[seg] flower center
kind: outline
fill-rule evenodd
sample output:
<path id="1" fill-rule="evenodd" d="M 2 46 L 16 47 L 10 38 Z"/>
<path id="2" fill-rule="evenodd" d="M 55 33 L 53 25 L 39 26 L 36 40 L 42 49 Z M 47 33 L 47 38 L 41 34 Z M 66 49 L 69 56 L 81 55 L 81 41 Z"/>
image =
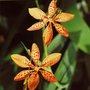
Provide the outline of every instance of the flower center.
<path id="1" fill-rule="evenodd" d="M 35 70 L 37 72 L 38 72 L 40 68 L 39 67 L 35 67 L 34 71 Z"/>
<path id="2" fill-rule="evenodd" d="M 52 23 L 53 23 L 53 18 L 48 18 L 48 21 Z"/>

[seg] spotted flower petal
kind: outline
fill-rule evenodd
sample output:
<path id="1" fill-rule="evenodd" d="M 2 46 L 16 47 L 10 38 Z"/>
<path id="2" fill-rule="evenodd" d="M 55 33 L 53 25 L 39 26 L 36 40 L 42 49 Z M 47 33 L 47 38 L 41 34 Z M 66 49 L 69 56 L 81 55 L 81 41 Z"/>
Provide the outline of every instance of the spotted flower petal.
<path id="1" fill-rule="evenodd" d="M 24 79 L 30 75 L 31 72 L 32 74 L 33 70 L 24 70 L 22 71 L 15 76 L 14 79 L 16 81 L 24 80 Z"/>
<path id="2" fill-rule="evenodd" d="M 56 4 L 55 0 L 52 0 L 49 5 L 48 10 L 48 16 L 51 17 L 55 14 L 56 10 Z"/>
<path id="3" fill-rule="evenodd" d="M 39 83 L 39 75 L 37 74 L 32 74 L 29 79 L 28 82 L 28 86 L 29 90 L 35 90 L 37 87 Z"/>
<path id="4" fill-rule="evenodd" d="M 18 54 L 15 54 L 11 55 L 12 60 L 19 66 L 23 68 L 28 68 L 29 67 L 33 68 L 34 67 L 32 63 L 31 65 L 31 63 L 28 58 L 27 58 L 24 56 Z"/>
<path id="5" fill-rule="evenodd" d="M 37 66 L 38 64 L 38 62 L 40 58 L 40 51 L 36 43 L 33 43 L 31 51 L 31 56 L 33 61 Z"/>
<path id="6" fill-rule="evenodd" d="M 53 36 L 53 32 L 51 24 L 50 25 L 50 22 L 44 31 L 43 36 L 43 40 L 46 45 L 48 45 L 51 41 Z"/>
<path id="7" fill-rule="evenodd" d="M 44 15 L 45 17 L 46 15 L 41 9 L 37 8 L 29 8 L 28 11 L 29 9 L 29 14 L 36 19 L 43 19 Z"/>
<path id="8" fill-rule="evenodd" d="M 53 73 L 50 72 L 45 70 L 40 70 L 41 73 L 45 80 L 46 80 L 50 82 L 56 82 L 57 80 Z"/>
<path id="9" fill-rule="evenodd" d="M 54 23 L 55 29 L 56 27 L 57 32 L 65 37 L 69 37 L 69 33 L 68 33 L 66 28 L 61 25 L 57 23 Z"/>
<path id="10" fill-rule="evenodd" d="M 60 13 L 56 16 L 54 20 L 58 22 L 65 22 L 70 20 L 74 18 L 74 15 L 69 13 L 62 13 L 64 12 Z"/>
<path id="11" fill-rule="evenodd" d="M 61 58 L 61 54 L 59 53 L 55 53 L 48 55 L 43 61 L 41 65 L 41 67 L 44 67 L 51 66 L 57 63 L 60 59 Z"/>
<path id="12" fill-rule="evenodd" d="M 40 30 L 46 23 L 42 21 L 40 22 L 38 22 L 34 24 L 26 30 L 31 31 Z"/>

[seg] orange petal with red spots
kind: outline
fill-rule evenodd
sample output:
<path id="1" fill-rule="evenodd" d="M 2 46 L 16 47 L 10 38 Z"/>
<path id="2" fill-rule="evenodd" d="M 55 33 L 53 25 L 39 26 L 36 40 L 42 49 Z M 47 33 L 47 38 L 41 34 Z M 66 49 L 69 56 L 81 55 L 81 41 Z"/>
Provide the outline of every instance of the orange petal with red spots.
<path id="1" fill-rule="evenodd" d="M 41 67 L 44 67 L 51 66 L 57 63 L 60 59 L 61 58 L 61 54 L 59 53 L 55 53 L 48 55 L 43 61 L 41 65 Z"/>
<path id="2" fill-rule="evenodd" d="M 38 85 L 40 80 L 39 79 L 39 75 L 37 74 L 32 74 L 28 80 L 28 86 L 29 90 L 35 90 L 36 89 Z"/>
<path id="3" fill-rule="evenodd" d="M 31 51 L 31 56 L 33 61 L 37 66 L 38 64 L 38 62 L 40 58 L 40 51 L 36 43 L 33 43 Z"/>
<path id="4" fill-rule="evenodd" d="M 33 70 L 24 70 L 22 71 L 15 76 L 14 79 L 16 81 L 24 80 L 26 78 L 30 75 L 31 72 L 32 74 Z"/>
<path id="5" fill-rule="evenodd" d="M 29 14 L 36 19 L 43 19 L 46 15 L 41 9 L 37 8 L 29 8 L 28 11 L 29 9 Z"/>
<path id="6" fill-rule="evenodd" d="M 34 67 L 32 63 L 31 65 L 31 63 L 28 58 L 27 58 L 24 56 L 18 54 L 15 54 L 11 55 L 12 60 L 19 66 L 23 68 L 28 68 L 29 67 L 33 68 Z"/>
<path id="7" fill-rule="evenodd" d="M 56 27 L 57 32 L 65 37 L 69 37 L 69 34 L 66 28 L 63 26 L 57 23 L 54 23 L 55 29 Z"/>
<path id="8" fill-rule="evenodd" d="M 50 22 L 44 31 L 43 36 L 43 40 L 46 45 L 48 45 L 51 41 L 53 36 L 53 32 L 51 24 L 50 25 Z"/>
<path id="9" fill-rule="evenodd" d="M 31 31 L 40 30 L 45 24 L 45 22 L 41 21 L 42 22 L 38 22 L 34 24 L 26 30 Z"/>
<path id="10" fill-rule="evenodd" d="M 45 80 L 46 80 L 50 82 L 56 82 L 57 80 L 53 73 L 50 72 L 45 70 L 40 70 L 41 73 Z"/>
<path id="11" fill-rule="evenodd" d="M 69 13 L 62 13 L 64 12 L 60 13 L 56 16 L 54 20 L 58 22 L 65 22 L 73 19 L 74 17 L 74 15 Z"/>
<path id="12" fill-rule="evenodd" d="M 52 0 L 49 5 L 48 9 L 48 13 L 49 17 L 51 17 L 55 14 L 56 10 L 56 4 L 55 0 Z"/>

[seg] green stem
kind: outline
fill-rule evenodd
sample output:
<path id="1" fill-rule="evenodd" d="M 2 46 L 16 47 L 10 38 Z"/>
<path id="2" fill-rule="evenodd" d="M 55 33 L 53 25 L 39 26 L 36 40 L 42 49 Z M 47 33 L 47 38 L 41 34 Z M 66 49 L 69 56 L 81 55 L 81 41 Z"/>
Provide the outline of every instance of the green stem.
<path id="1" fill-rule="evenodd" d="M 45 58 L 48 54 L 47 47 L 47 44 L 46 46 L 44 42 L 43 41 L 44 52 Z M 60 86 L 59 82 L 55 82 L 54 84 L 60 89 L 58 90 L 62 90 L 61 85 Z M 51 67 L 47 67 L 49 68 L 44 68 L 47 70 L 51 72 L 52 72 L 52 71 Z M 45 29 L 45 27 L 43 27 L 42 32 L 42 34 Z M 58 1 L 56 0 L 55 0 L 56 2 Z M 36 0 L 36 1 L 37 1 L 38 0 Z M 38 4 L 37 5 L 38 7 Z"/>
<path id="2" fill-rule="evenodd" d="M 39 9 L 40 7 L 38 0 L 35 0 L 36 5 Z"/>
<path id="3" fill-rule="evenodd" d="M 47 57 L 48 55 L 47 45 L 43 42 L 44 52 L 44 56 Z M 46 68 L 48 71 L 52 72 L 52 70 L 50 66 Z"/>
<path id="4" fill-rule="evenodd" d="M 27 90 L 27 85 L 26 83 L 23 87 L 23 90 Z"/>
<path id="5" fill-rule="evenodd" d="M 44 42 L 43 43 L 44 51 L 44 55 L 45 57 L 48 56 L 47 44 L 46 46 Z M 55 82 L 54 84 L 61 90 L 62 90 L 61 87 L 62 86 L 58 83 L 60 82 Z M 50 66 L 48 68 L 44 68 L 44 70 L 46 70 L 52 72 L 52 70 Z M 45 27 L 43 27 L 42 32 L 42 34 L 45 29 Z"/>
<path id="6" fill-rule="evenodd" d="M 58 1 L 56 0 L 55 0 L 56 2 Z"/>
<path id="7" fill-rule="evenodd" d="M 21 43 L 28 55 L 30 56 L 30 52 L 27 50 L 29 50 L 21 40 Z"/>
<path id="8" fill-rule="evenodd" d="M 24 81 L 23 86 L 23 90 L 27 90 L 27 83 L 28 79 L 27 77 Z"/>
<path id="9" fill-rule="evenodd" d="M 44 45 L 44 49 L 45 57 L 48 56 L 47 47 L 48 46 L 43 43 Z"/>

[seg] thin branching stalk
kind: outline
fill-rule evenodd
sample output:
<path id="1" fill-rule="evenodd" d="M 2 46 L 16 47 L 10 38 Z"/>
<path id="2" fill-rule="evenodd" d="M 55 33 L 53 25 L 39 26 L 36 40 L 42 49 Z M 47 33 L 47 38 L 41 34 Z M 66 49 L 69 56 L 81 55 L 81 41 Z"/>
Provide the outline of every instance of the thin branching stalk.
<path id="1" fill-rule="evenodd" d="M 38 0 L 35 0 L 36 5 L 39 9 L 40 7 Z"/>

